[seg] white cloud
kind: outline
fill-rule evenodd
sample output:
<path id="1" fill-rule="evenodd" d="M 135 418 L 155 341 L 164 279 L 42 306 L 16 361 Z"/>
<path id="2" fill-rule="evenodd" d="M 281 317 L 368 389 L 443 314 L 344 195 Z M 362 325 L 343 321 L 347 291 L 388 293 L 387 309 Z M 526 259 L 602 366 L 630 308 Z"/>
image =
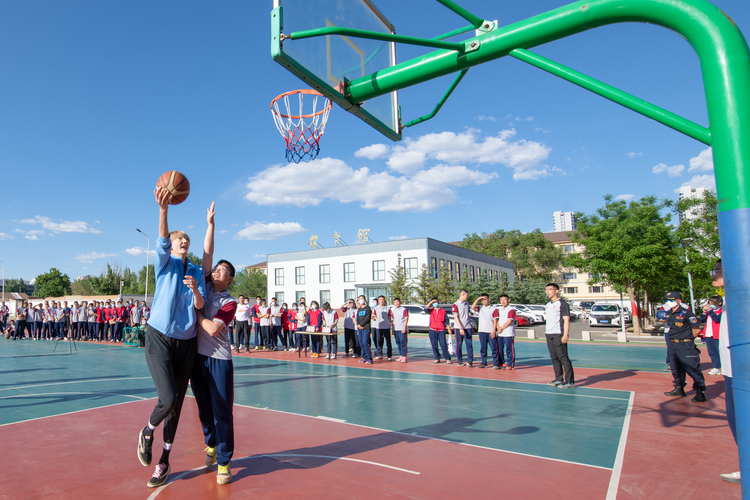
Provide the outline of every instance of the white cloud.
<path id="1" fill-rule="evenodd" d="M 475 119 L 479 121 L 490 121 L 495 122 L 499 119 L 495 118 L 497 117 L 491 116 L 479 115 L 481 116 L 476 116 Z"/>
<path id="2" fill-rule="evenodd" d="M 517 117 L 516 116 L 515 121 L 519 122 L 520 121 L 530 122 L 534 120 L 533 116 L 531 116 L 524 118 Z"/>
<path id="3" fill-rule="evenodd" d="M 683 183 L 682 186 L 689 186 L 695 188 L 705 188 L 716 191 L 716 185 L 715 176 L 711 174 L 704 174 L 702 175 L 695 175 L 688 181 Z M 679 192 L 679 187 L 673 191 Z"/>
<path id="4" fill-rule="evenodd" d="M 325 198 L 343 203 L 360 202 L 363 208 L 400 212 L 425 212 L 455 202 L 456 196 L 454 189 L 460 186 L 486 184 L 498 174 L 471 170 L 464 166 L 453 166 L 441 165 L 418 172 L 410 178 L 403 176 L 396 177 L 386 172 L 372 172 L 366 167 L 355 170 L 339 159 L 324 158 L 309 164 L 305 163 L 273 166 L 252 177 L 247 187 L 251 190 L 245 198 L 260 205 L 290 205 L 299 207 L 318 206 Z M 300 183 L 289 183 L 287 179 L 306 179 Z M 285 184 L 285 189 L 280 190 L 275 187 Z"/>
<path id="5" fill-rule="evenodd" d="M 38 236 L 36 235 L 28 235 L 24 237 L 29 240 L 38 240 Z"/>
<path id="6" fill-rule="evenodd" d="M 388 239 L 392 241 L 395 241 L 409 239 L 409 237 L 407 236 L 390 236 Z"/>
<path id="7" fill-rule="evenodd" d="M 268 223 L 254 222 L 253 224 L 249 224 L 235 235 L 235 239 L 260 240 L 264 241 L 277 239 L 296 234 L 307 232 L 308 231 L 297 222 L 273 223 Z"/>
<path id="8" fill-rule="evenodd" d="M 389 147 L 384 144 L 372 144 L 374 145 L 367 146 L 360 149 L 354 153 L 354 156 L 358 158 L 366 158 L 372 160 L 380 159 L 386 156 L 389 152 Z"/>
<path id="9" fill-rule="evenodd" d="M 461 133 L 447 132 L 427 134 L 415 140 L 407 139 L 404 145 L 394 146 L 387 163 L 391 170 L 408 175 L 412 174 L 423 168 L 426 161 L 430 159 L 451 164 L 463 163 L 494 164 L 503 164 L 514 170 L 514 179 L 538 178 L 524 175 L 524 170 L 547 169 L 539 164 L 548 157 L 551 149 L 538 142 L 525 140 L 509 141 L 516 133 L 516 129 L 504 130 L 495 136 L 488 136 L 481 139 L 477 137 L 479 130 L 469 129 Z"/>
<path id="10" fill-rule="evenodd" d="M 132 248 L 130 248 L 123 251 L 129 254 L 129 255 L 136 256 L 141 256 L 146 254 L 147 250 L 149 251 L 149 256 L 151 257 L 155 257 L 156 255 L 156 251 L 154 250 L 149 250 L 145 248 L 137 246 Z"/>
<path id="11" fill-rule="evenodd" d="M 218 231 L 218 234 L 223 234 L 228 232 L 228 230 L 222 230 Z"/>
<path id="12" fill-rule="evenodd" d="M 704 150 L 696 157 L 691 158 L 689 162 L 689 167 L 688 171 L 691 172 L 695 171 L 702 172 L 708 172 L 713 171 L 714 168 L 712 154 L 712 147 Z"/>
<path id="13" fill-rule="evenodd" d="M 87 233 L 100 234 L 101 231 L 94 229 L 87 223 L 83 221 L 66 221 L 54 222 L 48 217 L 36 215 L 34 219 L 28 219 L 20 220 L 19 223 L 41 224 L 43 228 L 51 232 L 56 233 L 68 232 L 77 233 Z"/>
<path id="14" fill-rule="evenodd" d="M 666 172 L 671 177 L 677 177 L 681 175 L 685 168 L 685 166 L 680 164 L 681 165 L 668 166 L 664 163 L 660 163 L 652 168 L 652 172 L 655 174 Z"/>
<path id="15" fill-rule="evenodd" d="M 255 254 L 254 257 L 257 258 L 265 258 L 268 256 L 265 254 Z"/>
<path id="16" fill-rule="evenodd" d="M 630 152 L 626 153 L 626 156 L 631 159 L 639 156 L 643 156 L 643 153 L 641 152 Z"/>
<path id="17" fill-rule="evenodd" d="M 118 256 L 118 254 L 109 254 L 93 252 L 89 252 L 89 253 L 76 256 L 75 259 L 82 263 L 90 263 L 94 261 L 92 260 Z"/>
<path id="18" fill-rule="evenodd" d="M 546 130 L 541 127 L 537 127 L 536 129 L 535 127 L 535 131 L 540 132 L 546 134 L 550 132 L 549 130 Z"/>
<path id="19" fill-rule="evenodd" d="M 13 239 L 14 237 L 14 236 L 4 233 L 0 232 L 0 240 L 6 240 Z"/>
<path id="20" fill-rule="evenodd" d="M 615 200 L 620 200 L 629 201 L 633 199 L 635 195 L 631 194 L 622 194 L 615 197 Z"/>

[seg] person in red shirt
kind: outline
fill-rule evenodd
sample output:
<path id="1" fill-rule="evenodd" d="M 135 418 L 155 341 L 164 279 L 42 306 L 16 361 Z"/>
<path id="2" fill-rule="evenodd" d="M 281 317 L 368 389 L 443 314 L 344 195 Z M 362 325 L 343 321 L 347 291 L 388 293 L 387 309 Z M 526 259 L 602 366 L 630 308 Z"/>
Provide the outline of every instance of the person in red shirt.
<path id="1" fill-rule="evenodd" d="M 261 333 L 260 322 L 260 307 L 262 298 L 258 296 L 256 299 L 256 304 L 249 309 L 252 311 L 253 321 L 253 326 L 255 346 L 255 350 L 262 350 L 264 347 L 263 337 Z"/>
<path id="2" fill-rule="evenodd" d="M 309 326 L 314 328 L 314 332 L 320 332 L 323 325 L 323 317 L 322 312 L 319 308 L 319 305 L 317 301 L 313 300 L 307 314 L 307 323 Z M 323 338 L 319 335 L 311 335 L 311 345 L 313 353 L 312 357 L 316 358 L 321 356 Z"/>
<path id="3" fill-rule="evenodd" d="M 425 307 L 425 312 L 429 311 L 430 316 L 429 325 L 429 337 L 433 352 L 434 358 L 433 363 L 440 363 L 440 352 L 438 348 L 438 343 L 442 351 L 447 364 L 452 363 L 448 350 L 446 338 L 446 332 L 451 333 L 450 327 L 447 323 L 447 315 L 444 309 L 438 307 L 438 298 L 433 298 Z"/>
<path id="4" fill-rule="evenodd" d="M 96 335 L 97 340 L 102 341 L 106 341 L 105 332 L 105 310 L 101 301 L 99 302 L 95 302 L 96 326 L 97 330 Z M 94 335 L 93 331 L 91 335 Z"/>

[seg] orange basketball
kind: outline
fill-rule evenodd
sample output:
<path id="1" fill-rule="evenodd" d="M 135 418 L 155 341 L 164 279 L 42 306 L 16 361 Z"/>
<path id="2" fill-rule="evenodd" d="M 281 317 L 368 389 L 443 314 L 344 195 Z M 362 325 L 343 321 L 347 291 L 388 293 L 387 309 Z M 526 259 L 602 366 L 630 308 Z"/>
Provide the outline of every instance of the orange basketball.
<path id="1" fill-rule="evenodd" d="M 168 202 L 172 205 L 176 205 L 181 203 L 186 200 L 190 192 L 190 185 L 188 179 L 181 173 L 177 171 L 168 171 L 161 175 L 157 181 L 156 188 L 161 187 L 167 190 L 172 195 L 172 199 Z"/>

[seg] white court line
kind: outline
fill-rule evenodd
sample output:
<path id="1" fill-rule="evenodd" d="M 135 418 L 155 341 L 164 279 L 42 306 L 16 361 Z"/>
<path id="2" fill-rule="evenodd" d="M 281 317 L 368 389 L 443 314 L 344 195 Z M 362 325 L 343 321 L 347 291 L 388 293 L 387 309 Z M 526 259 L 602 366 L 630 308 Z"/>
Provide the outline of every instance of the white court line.
<path id="1" fill-rule="evenodd" d="M 0 427 L 35 421 L 63 416 L 84 412 L 117 406 L 126 404 L 130 404 L 139 401 L 127 401 L 125 402 L 91 408 L 79 410 L 63 413 L 41 417 L 34 418 L 15 422 L 11 422 L 4 424 L 0 424 Z M 155 398 L 148 398 L 151 399 L 157 399 Z"/>
<path id="2" fill-rule="evenodd" d="M 472 384 L 468 384 L 457 382 L 434 380 L 416 379 L 406 378 L 398 379 L 352 375 L 338 375 L 343 378 L 380 380 L 386 382 L 417 382 L 432 383 L 461 386 L 467 387 L 505 391 L 524 392 L 549 395 L 556 395 L 563 396 L 613 400 L 625 402 L 626 398 L 621 398 L 578 394 L 571 390 L 544 391 L 528 389 L 521 389 L 505 387 L 495 387 L 487 385 Z M 299 376 L 300 374 L 287 373 L 289 374 L 234 374 L 235 378 L 242 376 Z M 330 377 L 330 375 L 309 375 L 308 378 L 321 378 Z M 515 384 L 544 385 L 524 382 L 510 382 Z M 507 382 L 503 380 L 487 379 L 475 379 L 478 380 L 487 380 L 501 382 Z M 597 390 L 611 390 L 609 389 L 594 389 Z M 459 378 L 468 378 L 466 377 L 456 377 Z"/>
<path id="3" fill-rule="evenodd" d="M 118 382 L 122 381 L 129 380 L 152 379 L 149 375 L 148 377 L 136 377 L 118 378 L 96 379 L 75 381 L 71 381 L 52 383 L 29 385 L 18 386 L 0 389 L 0 392 L 4 391 L 15 390 L 21 390 L 29 388 L 44 387 L 61 385 L 85 383 L 98 382 Z"/>
<path id="4" fill-rule="evenodd" d="M 141 400 L 145 400 L 150 398 L 143 398 L 143 397 L 125 394 L 114 393 L 100 392 L 57 392 L 53 393 L 29 393 L 18 395 L 8 396 L 4 396 L 0 397 L 0 400 L 5 399 L 20 398 L 32 396 L 49 396 L 71 394 L 105 395 L 126 397 Z"/>
<path id="5" fill-rule="evenodd" d="M 444 439 L 422 436 L 415 433 L 406 433 L 348 422 L 344 422 L 344 425 L 349 425 L 367 429 L 413 437 L 418 437 L 422 439 L 438 441 L 453 444 L 494 451 L 502 452 L 516 455 L 529 457 L 582 466 L 610 471 L 613 468 L 599 466 L 571 461 L 562 459 L 558 459 L 507 450 L 496 448 L 492 448 L 479 445 L 458 442 Z M 234 403 L 234 406 L 238 406 L 255 410 L 263 410 L 297 416 L 307 418 L 320 418 L 307 415 L 284 411 L 265 408 L 260 408 Z"/>
<path id="6" fill-rule="evenodd" d="M 606 500 L 615 500 L 617 495 L 624 457 L 625 449 L 634 399 L 634 392 L 631 392 L 620 438 L 616 455 L 615 463 L 612 472 L 607 493 Z"/>
<path id="7" fill-rule="evenodd" d="M 333 460 L 340 460 L 354 462 L 381 467 L 416 475 L 421 475 L 421 473 L 414 471 L 376 462 L 344 457 L 317 455 L 295 454 L 264 454 L 262 455 L 255 455 L 231 460 L 232 464 L 245 460 L 261 458 L 289 457 L 310 458 L 319 458 Z M 185 472 L 173 478 L 166 484 L 156 489 L 148 498 L 148 500 L 153 500 L 159 495 L 161 491 L 173 483 L 192 473 L 204 469 L 208 469 L 204 465 Z"/>
<path id="8" fill-rule="evenodd" d="M 329 421 L 340 423 L 346 423 L 346 421 L 345 419 L 341 419 L 330 417 L 320 415 L 315 417 L 316 418 Z"/>

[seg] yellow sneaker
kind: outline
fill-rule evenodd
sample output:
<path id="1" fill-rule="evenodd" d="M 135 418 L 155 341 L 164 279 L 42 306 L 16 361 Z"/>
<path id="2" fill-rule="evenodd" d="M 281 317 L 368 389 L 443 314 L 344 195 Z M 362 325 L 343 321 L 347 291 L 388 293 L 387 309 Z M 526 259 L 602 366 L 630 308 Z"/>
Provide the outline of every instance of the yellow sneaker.
<path id="1" fill-rule="evenodd" d="M 217 483 L 221 485 L 229 484 L 231 482 L 232 476 L 230 467 L 230 463 L 224 466 L 220 465 L 218 467 L 217 479 Z"/>
<path id="2" fill-rule="evenodd" d="M 216 456 L 217 456 L 215 447 L 206 447 L 204 451 L 206 452 L 206 458 L 205 463 L 207 467 L 209 467 L 216 463 Z"/>

